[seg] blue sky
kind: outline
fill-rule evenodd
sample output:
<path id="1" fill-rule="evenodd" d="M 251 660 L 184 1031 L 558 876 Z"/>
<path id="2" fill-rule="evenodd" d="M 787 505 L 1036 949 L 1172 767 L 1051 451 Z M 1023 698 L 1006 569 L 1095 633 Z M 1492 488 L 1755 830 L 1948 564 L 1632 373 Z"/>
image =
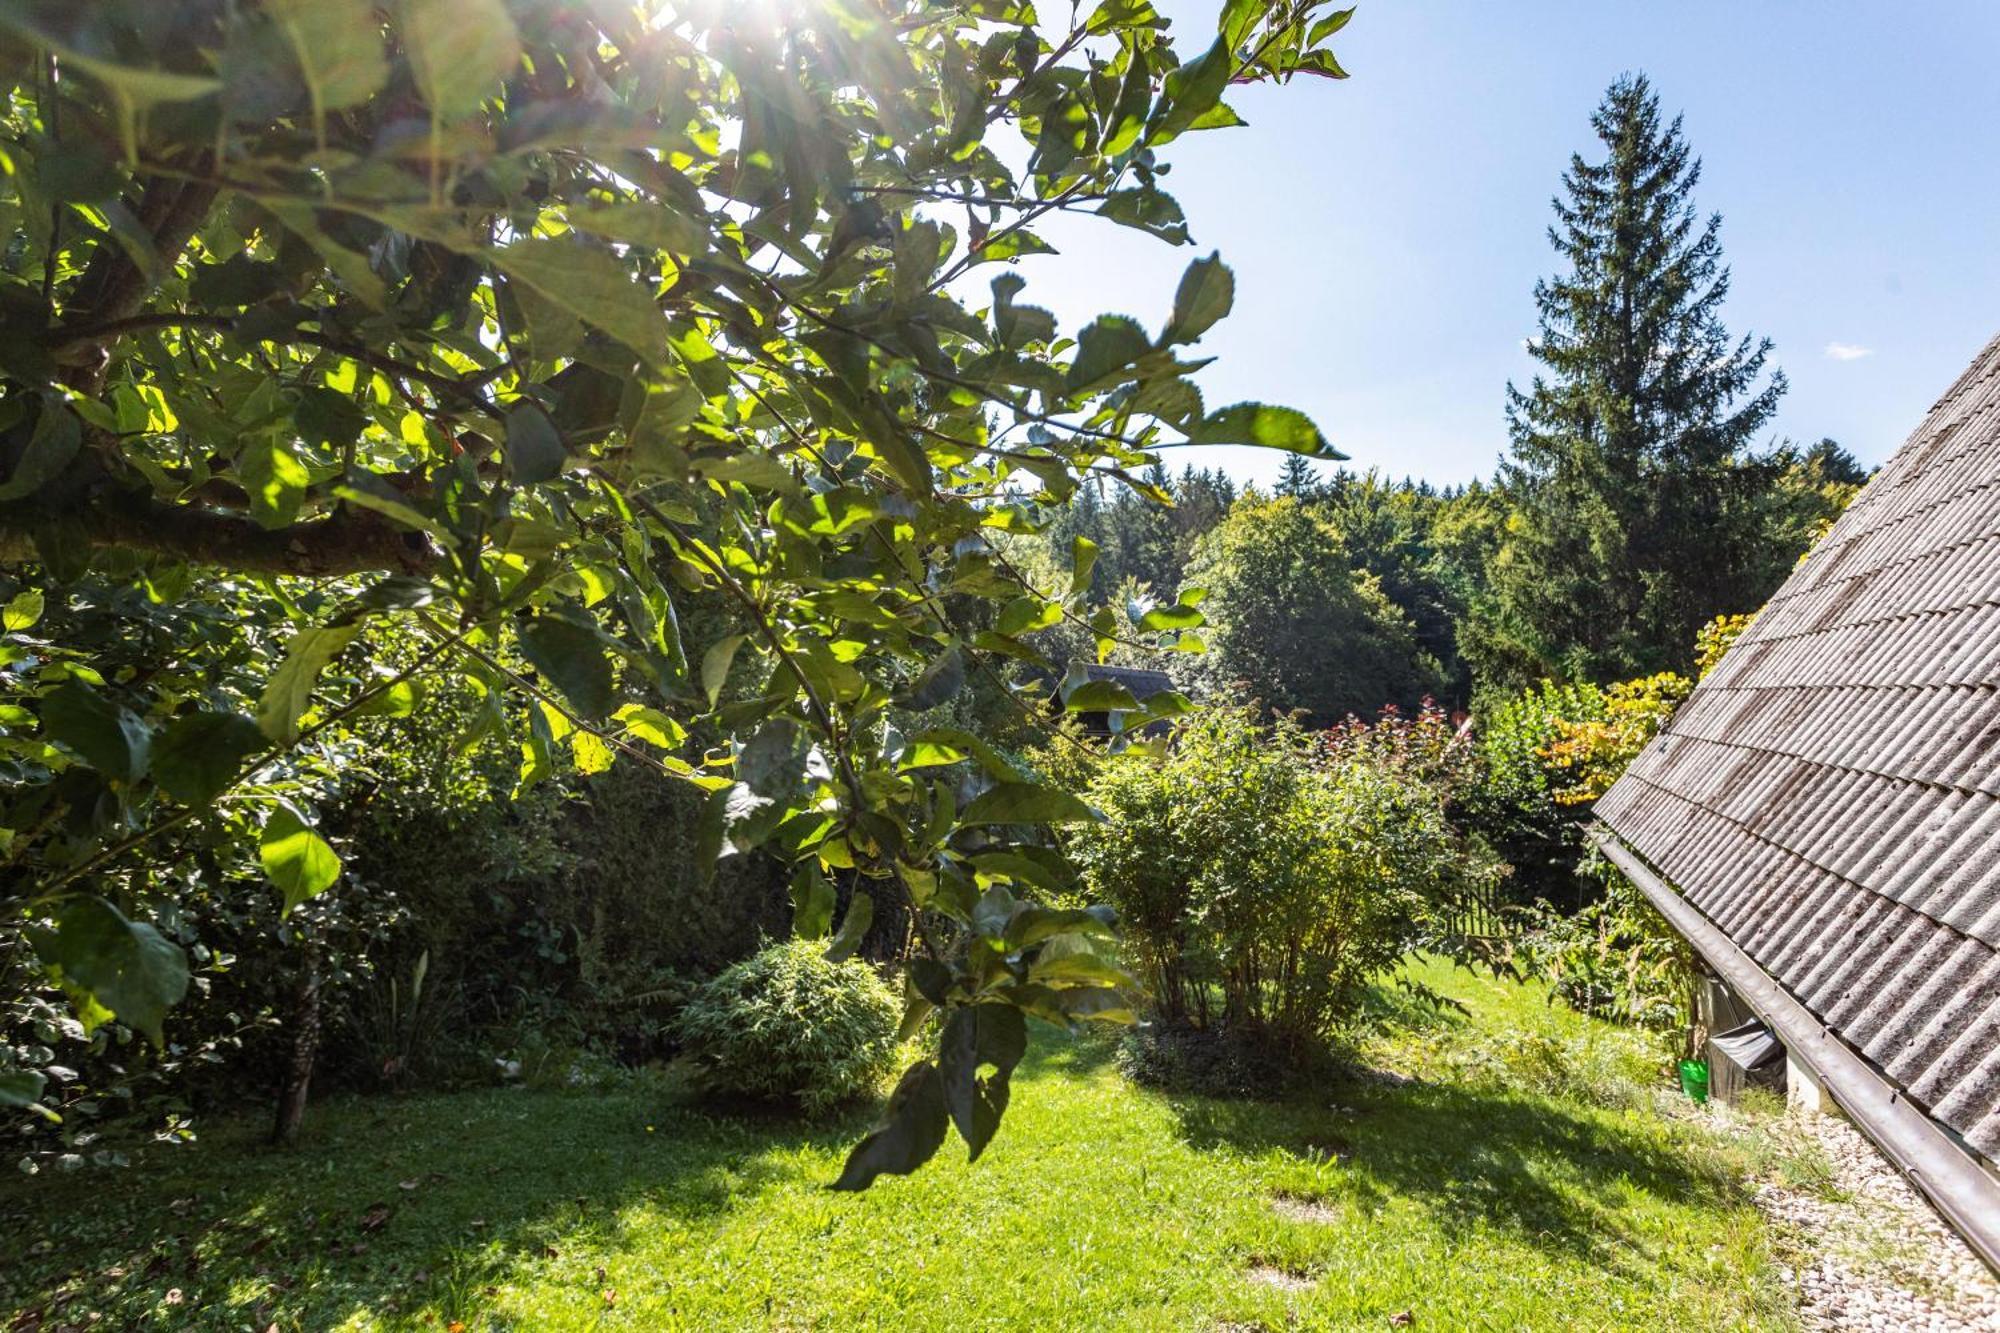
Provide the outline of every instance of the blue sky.
<path id="1" fill-rule="evenodd" d="M 1124 227 L 1064 221 L 1044 233 L 1063 253 L 1023 263 L 1027 300 L 1055 308 L 1067 329 L 1104 310 L 1135 314 L 1157 329 L 1185 262 L 1216 247 L 1237 272 L 1237 308 L 1200 349 L 1221 359 L 1201 376 L 1211 405 L 1254 397 L 1305 408 L 1356 465 L 1452 483 L 1490 474 L 1505 445 L 1503 386 L 1533 374 L 1521 341 L 1534 331 L 1532 283 L 1555 264 L 1545 238 L 1550 198 L 1571 152 L 1591 146 L 1587 115 L 1619 72 L 1646 71 L 1706 165 L 1696 204 L 1724 215 L 1722 239 L 1734 279 L 1725 317 L 1732 332 L 1769 335 L 1791 384 L 1773 432 L 1809 442 L 1830 434 L 1871 464 L 1887 456 L 2000 325 L 2000 76 L 2000 1 L 1934 0 L 1895 6 L 1828 0 L 1532 0 L 1373 0 L 1333 42 L 1352 78 L 1232 91 L 1249 127 L 1187 136 L 1170 149 L 1168 187 L 1189 214 L 1198 248 L 1171 248 Z M 1258 450 L 1175 451 L 1173 462 L 1222 463 L 1244 480 L 1274 477 L 1279 459 Z M 1159 0 L 1187 47 L 1206 45 L 1215 4 Z"/>

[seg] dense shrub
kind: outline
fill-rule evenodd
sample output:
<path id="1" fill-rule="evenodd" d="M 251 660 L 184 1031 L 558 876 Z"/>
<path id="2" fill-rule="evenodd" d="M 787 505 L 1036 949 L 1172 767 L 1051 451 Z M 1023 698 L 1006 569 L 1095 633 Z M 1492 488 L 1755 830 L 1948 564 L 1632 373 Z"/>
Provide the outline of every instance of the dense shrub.
<path id="1" fill-rule="evenodd" d="M 1221 1021 L 1205 1028 L 1191 1022 L 1160 1020 L 1133 1026 L 1120 1040 L 1116 1060 L 1119 1071 L 1141 1085 L 1204 1096 L 1227 1098 L 1277 1098 L 1299 1088 L 1330 1064 L 1330 1056 L 1316 1048 L 1288 1050 L 1263 1029 L 1238 1030 Z"/>
<path id="2" fill-rule="evenodd" d="M 796 939 L 773 944 L 726 970 L 697 991 L 681 1012 L 676 1025 L 686 1053 L 696 1064 L 708 1089 L 725 1094 L 792 1104 L 814 1113 L 870 1094 L 893 1066 L 900 1006 L 894 993 L 870 965 L 856 960 L 829 962 L 823 942 Z"/>
<path id="3" fill-rule="evenodd" d="M 1476 735 L 1481 764 L 1479 779 L 1459 804 L 1465 820 L 1513 868 L 1511 894 L 1520 904 L 1547 901 L 1567 910 L 1577 910 L 1596 896 L 1597 885 L 1577 872 L 1584 850 L 1581 833 L 1589 809 L 1556 799 L 1571 783 L 1567 775 L 1551 768 L 1547 752 L 1576 724 L 1603 720 L 1607 712 L 1604 694 L 1596 686 L 1544 683 L 1538 688 L 1482 701 L 1476 712 Z"/>
<path id="4" fill-rule="evenodd" d="M 1578 871 L 1585 855 L 1581 834 L 1591 803 L 1604 794 L 1671 717 L 1696 682 L 1670 672 L 1602 686 L 1545 681 L 1534 689 L 1482 699 L 1475 715 L 1479 769 L 1459 804 L 1467 821 L 1514 867 L 1515 896 L 1522 904 L 1545 901 L 1562 910 L 1578 911 L 1596 899 L 1599 881 Z M 1701 628 L 1694 647 L 1698 673 L 1705 676 L 1752 621 L 1749 615 L 1715 617 Z"/>
<path id="5" fill-rule="evenodd" d="M 1359 759 L 1316 764 L 1310 739 L 1289 722 L 1260 727 L 1244 712 L 1209 709 L 1182 724 L 1164 758 L 1134 754 L 1107 759 L 1087 796 L 1108 818 L 1070 834 L 1067 847 L 1093 896 L 1118 908 L 1132 962 L 1147 982 L 1163 1025 L 1221 1029 L 1297 1056 L 1312 1050 L 1357 1007 L 1367 981 L 1393 965 L 1413 942 L 1434 905 L 1446 901 L 1465 860 L 1435 792 L 1381 764 Z"/>
<path id="6" fill-rule="evenodd" d="M 1530 970 L 1548 981 L 1553 996 L 1577 1010 L 1658 1034 L 1678 1058 L 1691 1058 L 1701 1043 L 1695 1030 L 1697 989 L 1703 970 L 1692 947 L 1626 878 L 1597 861 L 1589 867 L 1602 875 L 1606 888 L 1602 898 L 1578 911 L 1566 914 L 1544 907 L 1535 912 L 1521 942 L 1520 955 Z"/>

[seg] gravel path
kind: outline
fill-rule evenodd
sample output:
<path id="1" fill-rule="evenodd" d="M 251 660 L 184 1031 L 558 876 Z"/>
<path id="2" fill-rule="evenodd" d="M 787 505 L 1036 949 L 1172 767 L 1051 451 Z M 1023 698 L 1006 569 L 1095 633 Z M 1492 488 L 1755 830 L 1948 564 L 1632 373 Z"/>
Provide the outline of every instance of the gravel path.
<path id="1" fill-rule="evenodd" d="M 1757 1190 L 1756 1204 L 1780 1226 L 1791 1262 L 1783 1271 L 1795 1290 L 1802 1326 L 1811 1331 L 1888 1330 L 1927 1333 L 1993 1333 L 2000 1328 L 2000 1281 L 1856 1128 L 1838 1116 L 1793 1114 L 1767 1133 L 1802 1136 L 1830 1169 L 1830 1179 L 1811 1189 L 1768 1182 Z"/>

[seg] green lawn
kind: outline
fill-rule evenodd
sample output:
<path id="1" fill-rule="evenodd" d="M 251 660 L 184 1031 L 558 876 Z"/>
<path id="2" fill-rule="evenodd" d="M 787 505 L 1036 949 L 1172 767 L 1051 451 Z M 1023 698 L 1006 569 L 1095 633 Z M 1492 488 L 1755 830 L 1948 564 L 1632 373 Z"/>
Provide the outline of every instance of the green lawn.
<path id="1" fill-rule="evenodd" d="M 597 1093 L 512 1090 L 337 1102 L 314 1109 L 310 1142 L 289 1154 L 259 1146 L 259 1125 L 210 1125 L 198 1146 L 164 1152 L 132 1171 L 22 1180 L 0 1187 L 0 1318 L 44 1306 L 47 1326 L 214 1328 L 704 1329 L 1385 1329 L 1404 1310 L 1418 1329 L 1782 1328 L 1790 1325 L 1738 1159 L 1696 1123 L 1664 1117 L 1630 1081 L 1646 1059 L 1629 1037 L 1543 1005 L 1536 991 L 1425 966 L 1420 975 L 1470 1008 L 1469 1017 L 1438 1021 L 1384 1002 L 1391 1026 L 1364 1055 L 1419 1082 L 1355 1081 L 1282 1106 L 1166 1098 L 1125 1084 L 1102 1043 L 1041 1033 L 998 1141 L 973 1168 L 948 1146 L 949 1160 L 856 1197 L 823 1190 L 864 1117 L 816 1131 L 680 1106 L 658 1085 Z"/>

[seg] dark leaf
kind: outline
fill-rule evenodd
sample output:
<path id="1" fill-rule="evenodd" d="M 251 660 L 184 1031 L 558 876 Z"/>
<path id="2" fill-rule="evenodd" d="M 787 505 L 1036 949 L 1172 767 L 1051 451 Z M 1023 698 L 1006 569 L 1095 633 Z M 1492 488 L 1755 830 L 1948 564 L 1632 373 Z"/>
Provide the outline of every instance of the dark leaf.
<path id="1" fill-rule="evenodd" d="M 517 640 L 523 657 L 557 689 L 580 715 L 595 721 L 611 713 L 616 701 L 613 671 L 600 636 L 594 632 L 560 617 L 540 616 L 516 625 Z"/>
<path id="2" fill-rule="evenodd" d="M 269 742 L 254 720 L 235 712 L 201 712 L 184 715 L 171 722 L 163 731 L 153 751 L 151 769 L 155 781 L 166 793 L 185 804 L 196 806 L 208 803 L 232 783 L 246 758 L 264 748 Z"/>
<path id="3" fill-rule="evenodd" d="M 1208 258 L 1195 260 L 1186 270 L 1177 290 L 1172 317 L 1162 337 L 1162 343 L 1185 343 L 1194 341 L 1228 313 L 1233 305 L 1234 282 L 1231 270 L 1220 261 L 1219 254 L 1211 254 Z"/>
<path id="4" fill-rule="evenodd" d="M 873 919 L 874 907 L 872 896 L 857 888 L 853 893 L 839 931 L 829 944 L 824 954 L 829 961 L 839 962 L 851 957 L 861 944 Z"/>
<path id="5" fill-rule="evenodd" d="M 838 1180 L 830 1188 L 851 1192 L 865 1189 L 882 1174 L 909 1175 L 929 1160 L 943 1143 L 949 1122 L 938 1066 L 922 1060 L 907 1070 L 893 1093 L 881 1120 L 853 1149 Z"/>
<path id="6" fill-rule="evenodd" d="M 955 697 L 964 686 L 965 678 L 964 659 L 959 647 L 953 646 L 933 660 L 909 687 L 905 699 L 906 705 L 913 710 L 920 711 L 938 706 Z"/>
<path id="7" fill-rule="evenodd" d="M 71 995 L 88 1000 L 163 1046 L 162 1024 L 166 1011 L 184 996 L 190 979 L 186 958 L 180 947 L 162 937 L 150 924 L 131 921 L 101 897 L 80 897 L 66 900 L 57 908 L 55 928 L 34 930 L 32 937 L 37 954 Z M 102 1017 L 87 1005 L 78 1006 L 87 1029 Z"/>
<path id="8" fill-rule="evenodd" d="M 1085 328 L 1079 340 L 1079 349 L 1066 376 L 1066 387 L 1074 392 L 1095 387 L 1114 377 L 1152 350 L 1151 340 L 1137 321 L 1123 315 L 1106 315 L 1098 318 Z"/>
<path id="9" fill-rule="evenodd" d="M 1083 822 L 1102 820 L 1102 815 L 1077 797 L 1061 789 L 1024 782 L 1001 782 L 976 797 L 964 810 L 960 823 L 968 825 L 986 824 Z"/>
<path id="10" fill-rule="evenodd" d="M 1016 1006 L 1000 1004 L 980 1004 L 953 1009 L 946 1021 L 940 1045 L 940 1068 L 947 1110 L 969 1148 L 969 1160 L 976 1161 L 999 1126 L 1009 1100 L 1011 1074 L 1026 1051 L 1025 1018 Z"/>
<path id="11" fill-rule="evenodd" d="M 526 485 L 549 481 L 559 475 L 567 455 L 561 436 L 547 413 L 539 406 L 532 403 L 521 403 L 507 413 L 504 453 L 510 477 L 518 484 Z"/>
<path id="12" fill-rule="evenodd" d="M 836 902 L 835 890 L 815 862 L 806 862 L 801 865 L 792 877 L 791 894 L 794 909 L 793 934 L 802 939 L 821 939 L 830 935 Z"/>
<path id="13" fill-rule="evenodd" d="M 145 722 L 133 713 L 79 681 L 73 679 L 57 687 L 43 701 L 42 721 L 44 737 L 74 752 L 106 778 L 127 783 L 135 782 L 147 772 L 151 737 Z"/>
<path id="14" fill-rule="evenodd" d="M 6 480 L 0 483 L 0 502 L 15 500 L 33 494 L 62 472 L 76 456 L 81 446 L 81 423 L 73 412 L 54 399 L 45 399 L 34 428 Z"/>

